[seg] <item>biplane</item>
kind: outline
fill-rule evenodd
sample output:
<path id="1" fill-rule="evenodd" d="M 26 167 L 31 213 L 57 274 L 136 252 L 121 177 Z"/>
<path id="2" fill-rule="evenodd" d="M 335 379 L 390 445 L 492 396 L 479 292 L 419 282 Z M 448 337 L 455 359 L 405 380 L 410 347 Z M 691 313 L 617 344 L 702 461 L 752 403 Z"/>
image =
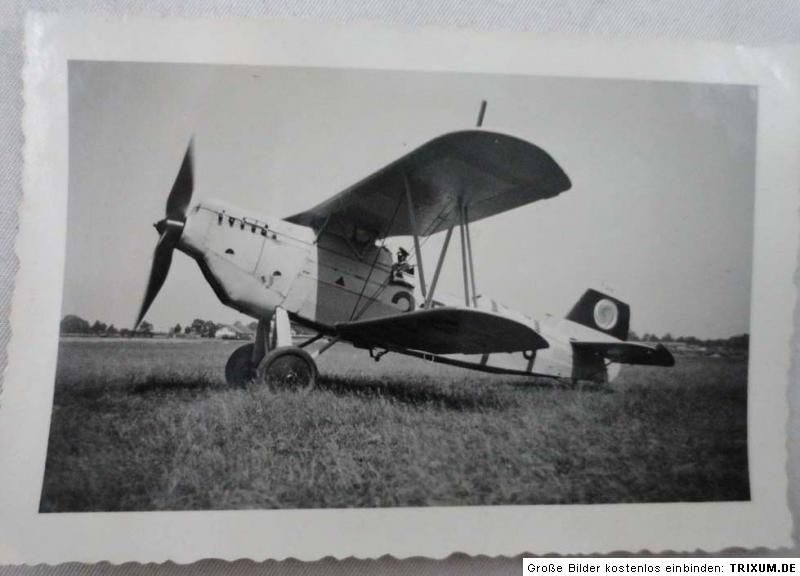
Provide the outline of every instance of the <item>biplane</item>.
<path id="1" fill-rule="evenodd" d="M 674 358 L 664 346 L 628 342 L 630 308 L 625 302 L 591 288 L 585 292 L 564 318 L 538 320 L 508 308 L 477 291 L 469 224 L 538 201 L 554 198 L 571 187 L 570 179 L 547 151 L 514 136 L 480 129 L 444 133 L 307 211 L 282 218 L 259 215 L 215 200 L 191 204 L 194 187 L 192 141 L 187 150 L 166 203 L 166 216 L 154 225 L 159 234 L 147 287 L 135 325 L 141 322 L 166 279 L 175 248 L 195 259 L 220 302 L 258 321 L 255 340 L 234 350 L 225 367 L 226 381 L 233 386 L 262 381 L 272 388 L 311 389 L 318 375 L 315 359 L 341 340 L 368 351 L 375 360 L 390 352 L 492 373 L 553 377 L 570 381 L 611 382 L 623 364 L 673 366 Z M 458 233 L 464 297 L 441 295 L 437 288 L 452 236 Z M 421 239 L 438 234 L 445 235 L 433 270 L 423 269 Z M 411 237 L 413 253 L 402 250 L 396 260 L 384 243 L 391 237 Z M 292 322 L 311 330 L 315 335 L 296 345 L 292 337 Z"/>

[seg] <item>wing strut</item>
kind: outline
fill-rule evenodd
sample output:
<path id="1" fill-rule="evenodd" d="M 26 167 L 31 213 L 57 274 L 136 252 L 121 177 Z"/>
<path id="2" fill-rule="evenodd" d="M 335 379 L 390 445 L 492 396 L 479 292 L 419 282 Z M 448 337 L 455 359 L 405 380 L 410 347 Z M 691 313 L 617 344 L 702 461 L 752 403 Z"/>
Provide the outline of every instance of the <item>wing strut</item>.
<path id="1" fill-rule="evenodd" d="M 471 244 L 471 237 L 469 224 L 470 222 L 468 216 L 468 207 L 465 205 L 463 209 L 464 213 L 464 221 L 467 252 L 469 265 L 469 272 L 473 306 L 477 308 L 477 296 L 472 249 Z"/>
<path id="2" fill-rule="evenodd" d="M 429 291 L 425 303 L 425 307 L 426 309 L 430 308 L 443 264 L 453 232 L 453 225 L 447 229 L 447 230 L 444 242 L 438 259 L 437 264 Z"/>
<path id="3" fill-rule="evenodd" d="M 414 246 L 416 263 L 419 270 L 420 288 L 423 299 L 427 299 L 427 289 L 425 280 L 421 250 L 418 231 L 410 185 L 406 172 L 404 170 L 401 172 L 405 190 L 409 221 L 410 227 L 412 231 Z"/>
<path id="4" fill-rule="evenodd" d="M 459 226 L 460 232 L 462 259 L 462 269 L 464 285 L 465 303 L 465 307 L 477 307 L 477 297 L 474 273 L 474 266 L 472 254 L 467 206 L 462 203 L 459 204 L 460 220 Z"/>
<path id="5" fill-rule="evenodd" d="M 464 287 L 465 306 L 470 308 L 470 294 L 468 278 L 469 277 L 466 242 L 465 237 L 465 217 L 463 204 L 459 201 L 459 226 L 462 262 L 462 272 Z"/>
<path id="6" fill-rule="evenodd" d="M 470 300 L 472 301 L 472 306 L 477 308 L 477 295 L 469 225 L 468 208 L 463 202 L 459 202 L 459 227 L 461 242 L 463 275 L 464 279 L 465 301 L 466 306 L 470 308 Z M 414 235 L 416 259 L 419 264 L 422 293 L 425 300 L 424 308 L 430 308 L 437 283 L 453 231 L 455 223 L 448 228 L 443 246 L 439 257 L 429 292 L 425 296 L 425 286 L 421 256 L 411 195 L 407 174 L 403 171 L 403 176 L 409 213 L 409 219 Z M 486 109 L 487 101 L 482 100 L 477 123 L 478 128 L 482 125 Z M 472 298 L 470 298 L 470 286 L 472 294 Z"/>
<path id="7" fill-rule="evenodd" d="M 468 308 L 471 301 L 473 307 L 477 308 L 477 295 L 474 271 L 474 264 L 471 243 L 471 237 L 469 226 L 468 205 L 462 201 L 459 203 L 460 215 L 460 230 L 462 253 L 462 260 L 465 295 L 465 303 Z M 482 99 L 476 126 L 480 128 L 482 126 L 487 106 L 487 101 Z M 470 296 L 470 288 L 471 290 L 471 299 Z"/>

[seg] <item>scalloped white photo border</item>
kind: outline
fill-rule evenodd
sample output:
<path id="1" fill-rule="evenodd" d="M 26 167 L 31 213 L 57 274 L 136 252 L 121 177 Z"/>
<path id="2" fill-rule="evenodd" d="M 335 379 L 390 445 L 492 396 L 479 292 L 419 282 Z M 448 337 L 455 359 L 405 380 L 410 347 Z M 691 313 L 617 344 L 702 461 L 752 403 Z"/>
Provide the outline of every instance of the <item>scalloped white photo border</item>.
<path id="1" fill-rule="evenodd" d="M 11 314 L 12 337 L 0 408 L 0 564 L 78 561 L 189 562 L 204 558 L 297 559 L 394 556 L 443 558 L 454 552 L 488 555 L 603 553 L 614 551 L 715 551 L 729 547 L 778 547 L 791 545 L 792 522 L 788 504 L 786 441 L 794 311 L 800 199 L 800 52 L 796 49 L 751 49 L 727 45 L 430 29 L 400 29 L 371 24 L 343 25 L 257 20 L 126 18 L 107 16 L 33 14 L 26 21 L 24 192 L 16 250 L 20 261 Z M 68 145 L 67 62 L 91 60 L 333 67 L 615 78 L 754 85 L 758 87 L 758 129 L 748 406 L 751 502 L 347 509 L 38 514 L 53 395 L 66 235 Z"/>

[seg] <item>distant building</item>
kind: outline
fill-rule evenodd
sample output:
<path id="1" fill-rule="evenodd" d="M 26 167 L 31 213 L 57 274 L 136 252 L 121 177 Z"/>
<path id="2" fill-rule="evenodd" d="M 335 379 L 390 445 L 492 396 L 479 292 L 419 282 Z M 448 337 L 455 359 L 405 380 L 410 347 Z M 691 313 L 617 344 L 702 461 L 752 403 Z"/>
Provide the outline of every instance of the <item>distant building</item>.
<path id="1" fill-rule="evenodd" d="M 232 325 L 226 325 L 218 328 L 214 336 L 216 339 L 235 340 L 250 340 L 253 336 L 253 331 L 238 322 Z"/>

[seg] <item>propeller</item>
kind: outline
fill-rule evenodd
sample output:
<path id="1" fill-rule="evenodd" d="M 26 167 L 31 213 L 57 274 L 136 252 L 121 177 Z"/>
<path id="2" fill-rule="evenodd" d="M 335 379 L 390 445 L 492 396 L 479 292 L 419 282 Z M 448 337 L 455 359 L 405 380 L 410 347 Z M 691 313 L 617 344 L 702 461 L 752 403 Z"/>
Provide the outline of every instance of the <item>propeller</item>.
<path id="1" fill-rule="evenodd" d="M 165 218 L 154 224 L 160 236 L 154 252 L 150 273 L 144 297 L 134 326 L 134 330 L 138 327 L 165 281 L 172 261 L 173 252 L 180 239 L 186 219 L 186 214 L 192 197 L 194 184 L 193 169 L 193 139 L 189 144 L 177 176 L 167 200 L 165 214 Z"/>

